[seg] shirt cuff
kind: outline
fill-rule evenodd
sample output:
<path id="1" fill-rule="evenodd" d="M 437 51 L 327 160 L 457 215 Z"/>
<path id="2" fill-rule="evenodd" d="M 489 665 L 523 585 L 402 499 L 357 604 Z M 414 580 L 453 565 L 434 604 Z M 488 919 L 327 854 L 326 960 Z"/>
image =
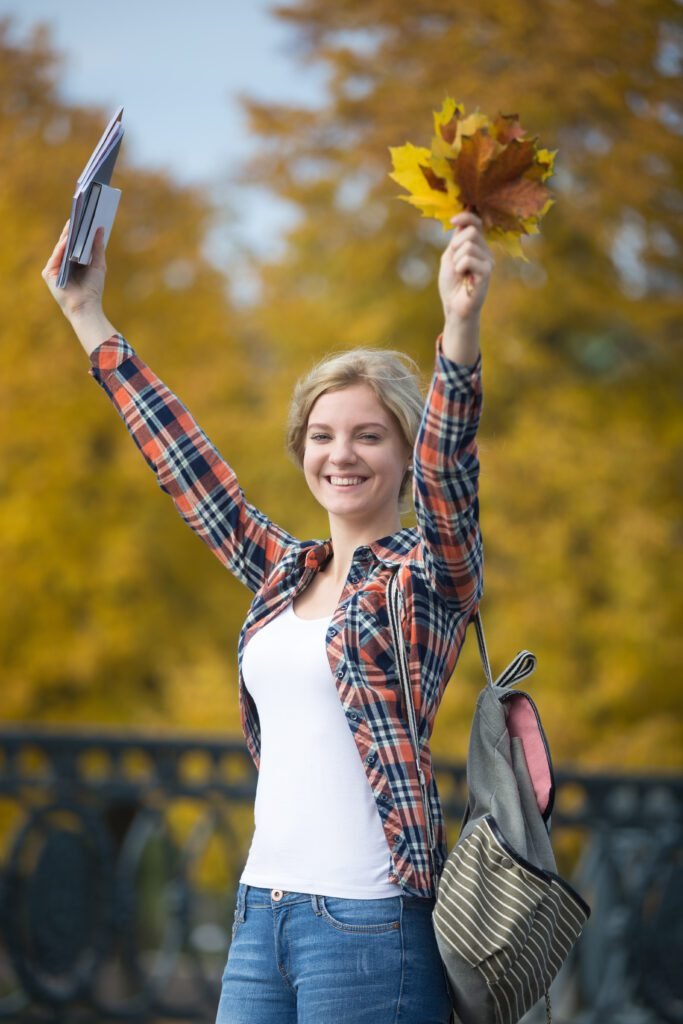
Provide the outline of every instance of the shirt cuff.
<path id="1" fill-rule="evenodd" d="M 450 359 L 443 353 L 442 342 L 443 334 L 438 335 L 436 347 L 436 370 L 448 388 L 458 391 L 481 393 L 481 385 L 482 352 L 479 352 L 477 358 L 473 364 L 461 364 Z"/>
<path id="2" fill-rule="evenodd" d="M 120 334 L 114 334 L 93 349 L 90 354 L 91 366 L 88 372 L 95 380 L 99 381 L 105 376 L 115 370 L 125 361 L 135 354 L 134 350 Z"/>

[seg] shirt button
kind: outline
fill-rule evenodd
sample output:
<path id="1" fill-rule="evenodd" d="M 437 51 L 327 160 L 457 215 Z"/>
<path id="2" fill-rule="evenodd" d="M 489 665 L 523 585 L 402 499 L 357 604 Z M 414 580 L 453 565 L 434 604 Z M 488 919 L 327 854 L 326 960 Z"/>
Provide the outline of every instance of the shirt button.
<path id="1" fill-rule="evenodd" d="M 354 711 L 350 711 L 348 714 L 349 719 L 353 720 L 354 721 L 358 719 L 358 714 Z"/>
<path id="2" fill-rule="evenodd" d="M 332 639 L 333 638 L 337 635 L 338 631 L 339 630 L 335 627 L 330 627 L 328 630 L 327 634 L 328 638 Z"/>
<path id="3" fill-rule="evenodd" d="M 367 757 L 366 762 L 369 765 L 373 765 L 377 759 L 377 755 L 376 754 L 372 754 Z"/>
<path id="4" fill-rule="evenodd" d="M 345 670 L 346 672 L 345 666 L 340 666 L 337 671 L 336 674 L 337 678 L 342 678 L 345 674 Z"/>

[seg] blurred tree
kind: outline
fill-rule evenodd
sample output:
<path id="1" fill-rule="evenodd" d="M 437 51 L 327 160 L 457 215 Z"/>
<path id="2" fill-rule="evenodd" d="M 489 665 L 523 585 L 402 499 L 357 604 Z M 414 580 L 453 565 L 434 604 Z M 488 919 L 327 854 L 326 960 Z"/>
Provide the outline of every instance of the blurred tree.
<path id="1" fill-rule="evenodd" d="M 435 271 L 447 235 L 396 199 L 387 147 L 429 141 L 432 112 L 447 94 L 490 113 L 515 111 L 548 148 L 557 149 L 556 204 L 527 246 L 529 265 L 499 258 L 483 320 L 486 400 L 481 432 L 482 518 L 486 547 L 486 596 L 482 608 L 495 671 L 525 645 L 540 656 L 532 691 L 541 703 L 556 759 L 599 766 L 666 767 L 681 763 L 675 670 L 680 662 L 677 500 L 671 457 L 681 444 L 680 394 L 680 135 L 683 122 L 675 102 L 682 47 L 675 0 L 546 0 L 414 1 L 406 6 L 378 0 L 300 0 L 277 11 L 291 26 L 304 60 L 321 60 L 329 70 L 328 95 L 316 111 L 245 101 L 261 150 L 243 176 L 292 204 L 300 216 L 281 258 L 253 264 L 262 286 L 257 304 L 236 314 L 226 296 L 225 283 L 201 256 L 204 232 L 216 213 L 196 191 L 126 165 L 125 144 L 115 180 L 125 192 L 108 252 L 107 313 L 155 370 L 174 388 L 234 467 L 249 498 L 298 536 L 327 536 L 327 520 L 282 452 L 287 402 L 296 376 L 327 352 L 359 344 L 399 346 L 420 360 L 427 385 L 441 319 Z M 59 67 L 44 35 L 20 48 L 2 31 L 0 72 L 0 208 L 6 229 L 0 252 L 0 301 L 3 374 L 0 383 L 0 556 L 7 585 L 0 600 L 0 642 L 4 717 L 238 727 L 235 681 L 235 641 L 250 595 L 199 544 L 150 480 L 150 473 L 87 371 L 87 360 L 48 296 L 39 272 L 68 212 L 68 192 L 106 121 L 106 112 L 70 108 L 56 98 Z M 445 699 L 433 740 L 437 753 L 463 754 L 474 693 L 482 681 L 474 641 L 470 641 Z"/>
<path id="2" fill-rule="evenodd" d="M 429 145 L 432 115 L 447 94 L 490 115 L 515 112 L 546 148 L 559 150 L 552 184 L 558 196 L 538 235 L 524 242 L 530 264 L 499 257 L 483 320 L 485 408 L 481 431 L 482 521 L 486 546 L 486 595 L 482 609 L 495 668 L 500 669 L 524 645 L 540 656 L 533 691 L 541 700 L 557 759 L 593 765 L 669 766 L 682 763 L 676 672 L 680 662 L 680 535 L 671 455 L 680 448 L 681 229 L 680 146 L 683 118 L 677 103 L 683 47 L 679 6 L 672 0 L 481 0 L 476 4 L 446 0 L 298 0 L 275 9 L 294 28 L 303 61 L 322 61 L 330 73 L 327 101 L 316 110 L 245 100 L 251 127 L 262 143 L 243 176 L 293 204 L 299 215 L 283 257 L 258 267 L 262 298 L 252 314 L 253 332 L 270 339 L 264 438 L 278 429 L 295 376 L 325 352 L 360 344 L 398 346 L 418 357 L 428 377 L 442 317 L 436 286 L 437 260 L 448 239 L 441 228 L 394 198 L 402 191 L 388 178 L 390 145 Z M 473 695 L 482 677 L 473 640 L 444 699 L 433 744 L 440 753 L 464 753 Z M 301 507 L 309 536 L 326 532 L 323 515 L 310 503 Z"/>
<path id="3" fill-rule="evenodd" d="M 4 228 L 0 257 L 0 335 L 2 347 L 0 394 L 0 560 L 4 583 L 0 600 L 0 666 L 4 719 L 118 722 L 240 729 L 235 688 L 228 694 L 228 680 L 236 682 L 235 642 L 249 599 L 248 591 L 226 572 L 183 523 L 160 490 L 102 391 L 88 376 L 89 361 L 39 276 L 68 214 L 72 187 L 106 122 L 108 112 L 70 108 L 56 97 L 59 65 L 43 31 L 21 46 L 12 42 L 9 23 L 0 28 L 0 213 Z M 198 192 L 176 185 L 162 173 L 143 172 L 127 165 L 125 141 L 114 180 L 125 192 L 109 247 L 105 310 L 140 353 L 196 413 L 210 436 L 244 461 L 245 477 L 256 454 L 248 442 L 253 389 L 223 278 L 201 255 L 205 232 L 215 214 Z"/>

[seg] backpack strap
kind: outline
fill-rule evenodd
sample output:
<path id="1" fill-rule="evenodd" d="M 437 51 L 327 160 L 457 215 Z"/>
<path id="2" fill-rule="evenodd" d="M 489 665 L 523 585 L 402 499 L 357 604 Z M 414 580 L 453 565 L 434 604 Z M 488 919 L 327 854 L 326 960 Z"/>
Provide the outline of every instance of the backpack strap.
<path id="1" fill-rule="evenodd" d="M 420 763 L 418 730 L 412 696 L 406 647 L 401 628 L 401 599 L 398 588 L 398 572 L 393 570 L 387 588 L 387 606 L 396 654 L 396 661 L 403 697 L 420 786 L 429 847 L 430 863 L 435 897 L 438 890 L 438 876 L 436 868 L 436 841 L 428 795 L 426 780 Z"/>
<path id="2" fill-rule="evenodd" d="M 537 662 L 537 658 L 533 653 L 527 650 L 520 651 L 494 682 L 492 675 L 480 613 L 478 609 L 472 618 L 474 622 L 480 655 L 485 676 L 489 686 L 504 688 L 516 685 L 534 672 Z"/>
<path id="3" fill-rule="evenodd" d="M 430 855 L 432 873 L 436 893 L 438 882 L 436 867 L 436 842 L 425 776 L 420 764 L 418 730 L 411 688 L 406 646 L 401 627 L 401 609 L 402 601 L 398 587 L 398 571 L 392 571 L 387 588 L 387 608 L 396 654 L 396 661 L 421 791 Z M 494 682 L 492 676 L 480 613 L 478 609 L 473 617 L 482 664 L 488 685 L 492 687 L 511 687 L 534 672 L 537 657 L 526 649 L 520 652 Z M 461 829 L 468 817 L 469 808 L 467 806 Z"/>

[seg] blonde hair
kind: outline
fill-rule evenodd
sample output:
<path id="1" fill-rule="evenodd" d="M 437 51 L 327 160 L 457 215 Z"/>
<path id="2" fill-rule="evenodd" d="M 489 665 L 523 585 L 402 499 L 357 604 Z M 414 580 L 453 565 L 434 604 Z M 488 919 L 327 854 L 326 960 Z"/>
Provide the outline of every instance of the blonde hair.
<path id="1" fill-rule="evenodd" d="M 325 392 L 341 390 L 358 383 L 366 383 L 371 387 L 381 404 L 394 418 L 404 439 L 411 450 L 414 446 L 424 407 L 420 369 L 414 359 L 399 350 L 365 348 L 360 347 L 327 356 L 296 382 L 289 408 L 286 432 L 286 450 L 298 468 L 303 468 L 306 429 L 310 413 L 317 399 Z M 399 491 L 400 511 L 407 511 L 403 504 L 412 482 L 412 473 L 409 469 L 404 475 Z"/>

